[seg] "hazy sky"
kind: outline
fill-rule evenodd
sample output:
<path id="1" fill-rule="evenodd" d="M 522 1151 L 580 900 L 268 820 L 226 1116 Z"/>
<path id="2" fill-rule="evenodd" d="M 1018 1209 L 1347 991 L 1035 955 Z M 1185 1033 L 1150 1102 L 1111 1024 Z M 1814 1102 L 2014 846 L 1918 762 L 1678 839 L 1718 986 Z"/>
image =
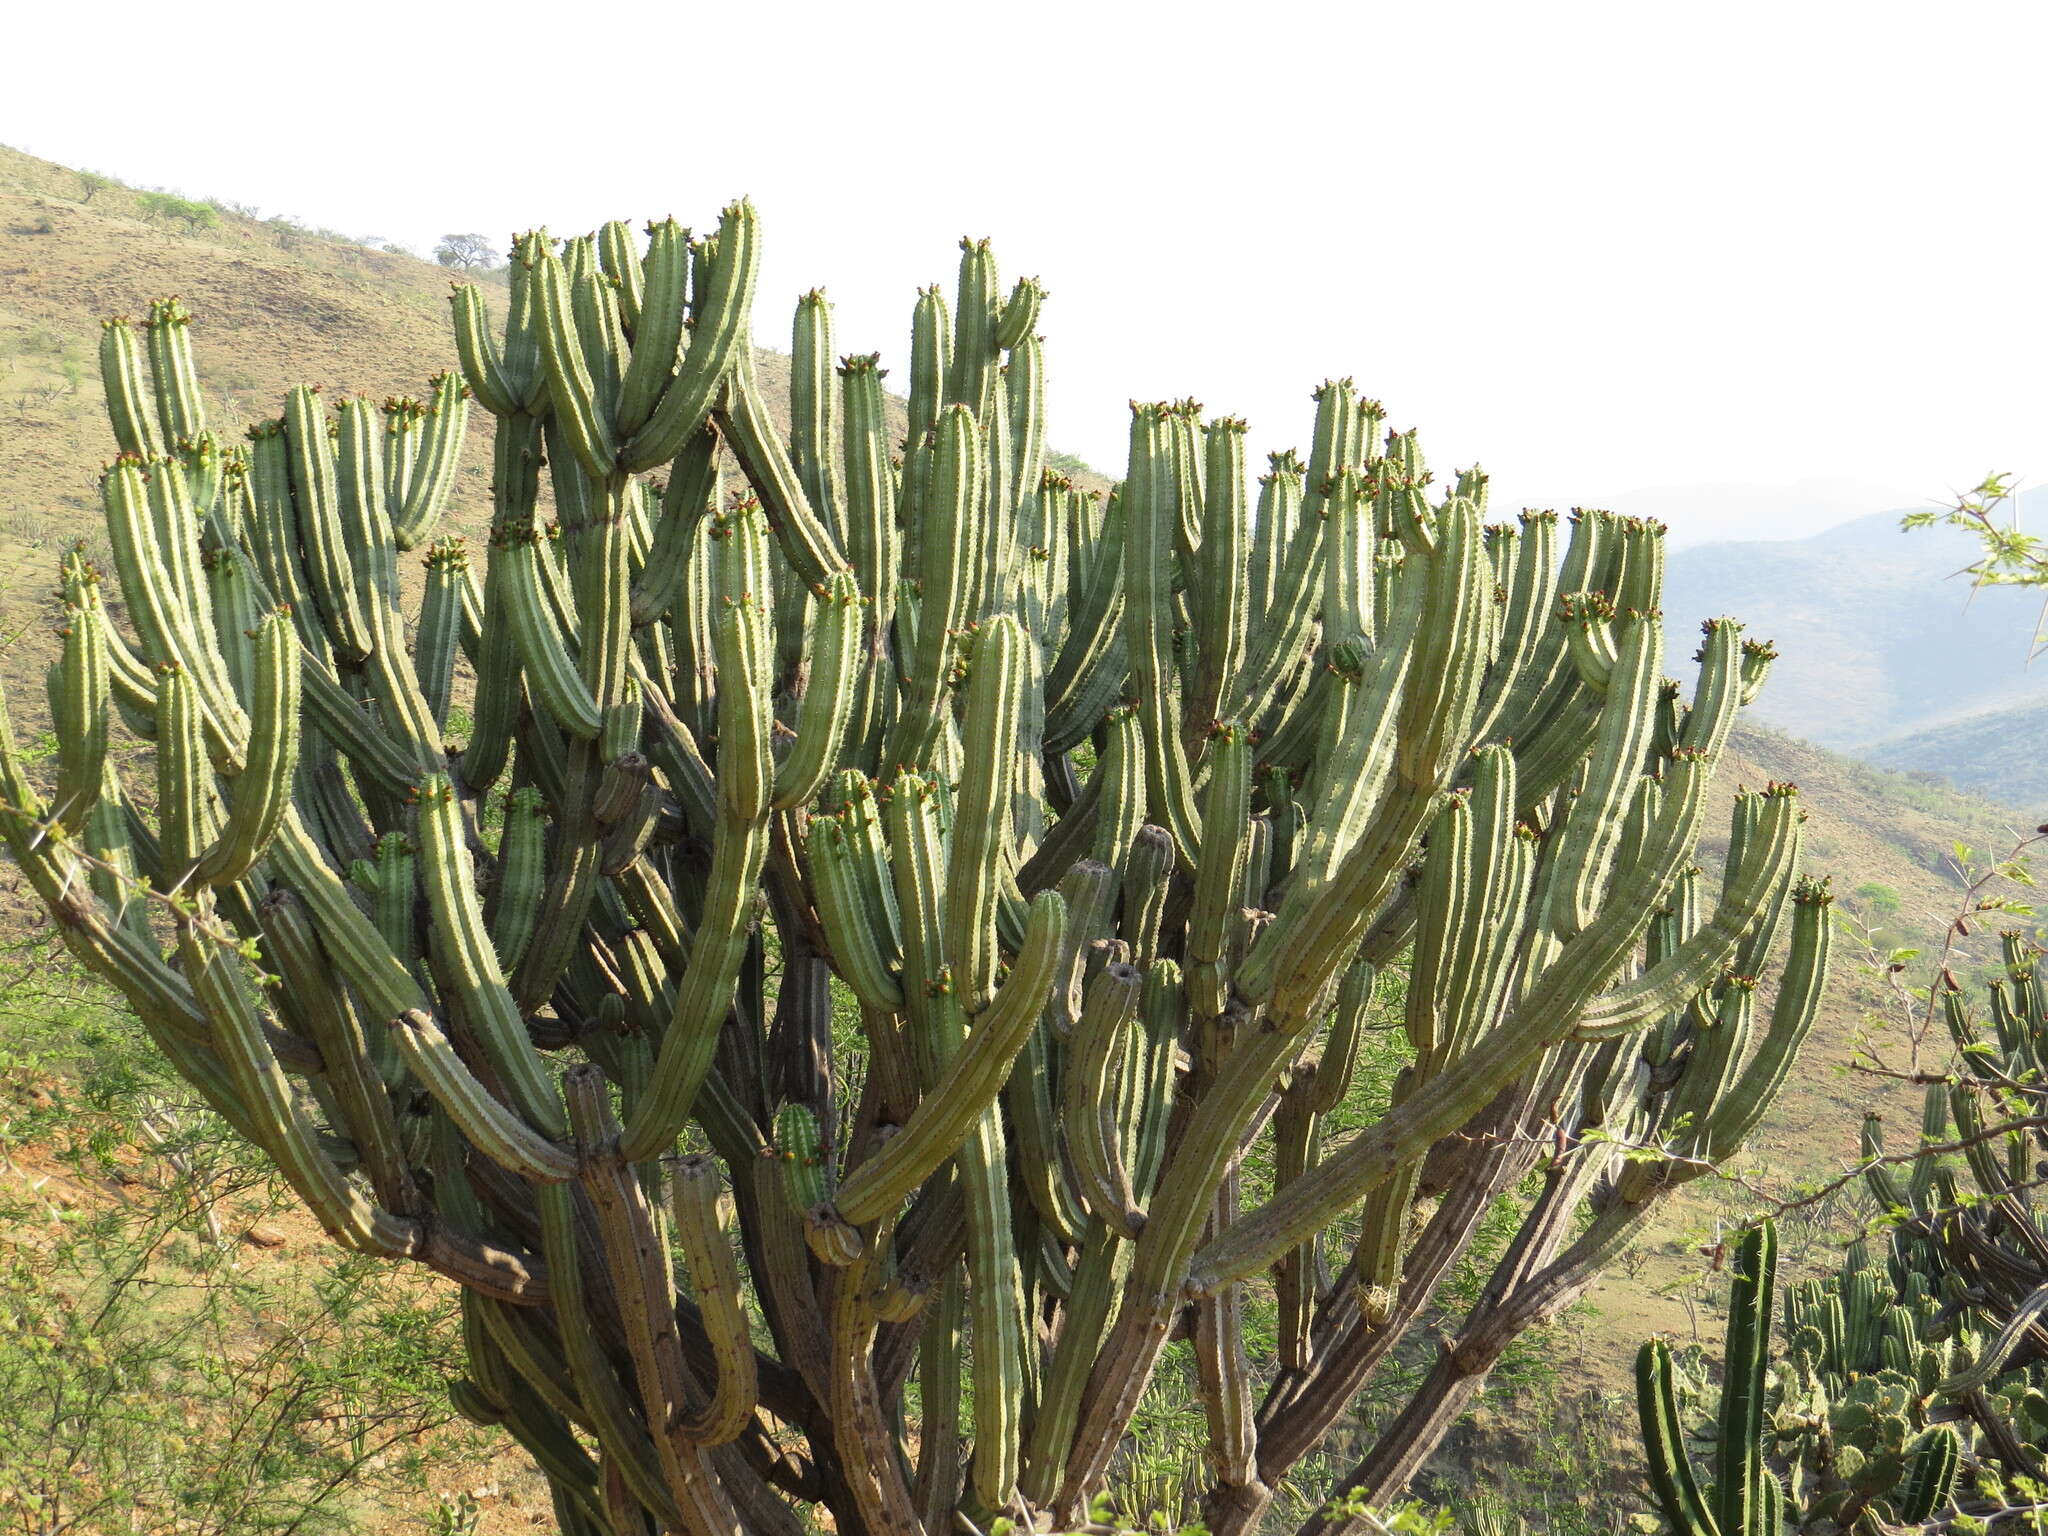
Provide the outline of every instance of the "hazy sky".
<path id="1" fill-rule="evenodd" d="M 963 6 L 905 4 L 444 6 L 429 1 L 368 12 L 322 5 L 197 3 L 167 37 L 161 7 L 138 8 L 128 37 L 107 3 L 10 17 L 12 51 L 81 66 L 14 71 L 0 103 L 0 139 L 48 158 L 427 248 L 446 230 L 581 232 L 608 217 L 675 216 L 703 227 L 734 194 L 756 199 L 767 242 L 756 334 L 783 347 L 795 293 L 821 283 L 837 304 L 839 346 L 903 359 L 913 287 L 952 274 L 960 234 L 993 235 L 1004 273 L 1044 279 L 1055 441 L 1112 470 L 1122 463 L 1127 398 L 1190 395 L 1251 420 L 1257 448 L 1305 443 L 1315 383 L 1347 372 L 1414 425 L 1439 469 L 1481 459 L 1505 503 L 1609 502 L 1635 487 L 1853 480 L 1876 506 L 1938 494 L 1991 468 L 2048 475 L 2048 412 L 2038 359 L 2046 299 L 2041 90 L 2048 8 L 2038 4 L 1469 3 Z M 1753 530 L 1799 500 L 1730 494 L 1727 531 Z M 1690 536 L 1709 533 L 1714 498 L 1681 497 Z"/>

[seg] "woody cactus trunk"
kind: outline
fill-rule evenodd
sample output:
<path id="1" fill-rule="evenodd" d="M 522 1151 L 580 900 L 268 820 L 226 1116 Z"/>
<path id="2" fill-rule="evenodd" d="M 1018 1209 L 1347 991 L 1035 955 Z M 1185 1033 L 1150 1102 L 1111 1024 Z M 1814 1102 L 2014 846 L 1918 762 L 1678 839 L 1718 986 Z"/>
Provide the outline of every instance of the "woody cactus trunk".
<path id="1" fill-rule="evenodd" d="M 837 362 L 823 296 L 797 304 L 787 433 L 762 399 L 750 337 L 757 217 L 742 203 L 697 241 L 675 224 L 518 244 L 502 332 L 475 286 L 453 294 L 460 369 L 425 402 L 326 401 L 304 388 L 234 451 L 208 437 L 182 308 L 105 329 L 106 392 L 120 451 L 102 486 L 124 623 L 97 571 L 68 559 L 54 788 L 0 759 L 10 847 L 81 957 L 121 989 L 177 1069 L 277 1165 L 340 1245 L 425 1264 L 461 1282 L 469 1364 L 455 1401 L 516 1437 L 546 1474 L 567 1532 L 797 1532 L 796 1506 L 825 1505 L 843 1536 L 1083 1519 L 1168 1346 L 1187 1338 L 1208 1423 L 1205 1518 L 1244 1532 L 1419 1317 L 1504 1195 L 1521 1221 L 1479 1303 L 1341 1490 L 1361 1509 L 1400 1491 L 1516 1334 L 1579 1294 L 1671 1188 L 1734 1153 L 1780 1087 L 1823 984 L 1823 892 L 1799 881 L 1797 800 L 1788 786 L 1738 794 L 1717 895 L 1694 863 L 1716 761 L 1771 652 L 1709 622 L 1689 705 L 1663 673 L 1660 528 L 1592 512 L 1488 526 L 1481 473 L 1435 488 L 1417 445 L 1344 381 L 1319 390 L 1311 449 L 1247 484 L 1245 424 L 1183 403 L 1134 406 L 1127 476 L 1103 499 L 1048 471 L 1039 285 L 1001 289 L 988 245 L 965 243 L 956 296 L 916 299 L 905 424 L 873 356 Z M 494 422 L 489 551 L 436 537 L 474 401 Z M 1405 1046 L 1392 1085 L 1353 1082 L 1379 969 L 1406 959 Z M 113 717 L 156 745 L 153 793 L 110 766 Z M 1272 1296 L 1278 1353 L 1252 1360 L 1245 1313 Z M 1758 1019 L 1755 982 L 1782 937 L 1787 957 Z M 425 551 L 424 588 L 400 577 L 403 551 Z"/>

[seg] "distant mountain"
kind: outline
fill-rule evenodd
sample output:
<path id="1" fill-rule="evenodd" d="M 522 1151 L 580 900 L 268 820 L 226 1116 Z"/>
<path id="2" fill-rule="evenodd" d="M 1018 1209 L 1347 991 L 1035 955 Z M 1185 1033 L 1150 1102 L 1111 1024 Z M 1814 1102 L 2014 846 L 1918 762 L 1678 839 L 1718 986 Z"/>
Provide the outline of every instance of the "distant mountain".
<path id="1" fill-rule="evenodd" d="M 1797 539 L 1824 532 L 1846 522 L 1891 507 L 1913 503 L 1912 492 L 1841 478 L 1810 478 L 1787 485 L 1734 482 L 1644 487 L 1605 497 L 1597 505 L 1626 515 L 1654 519 L 1667 524 L 1671 546 L 1681 549 L 1709 542 Z"/>
<path id="2" fill-rule="evenodd" d="M 1751 636 L 1774 640 L 1782 654 L 1753 716 L 1797 737 L 1842 750 L 1930 731 L 1993 707 L 2048 706 L 2048 663 L 2025 665 L 2041 612 L 2040 595 L 2011 589 L 1972 590 L 1956 572 L 1974 556 L 1974 544 L 1964 533 L 1944 529 L 1901 532 L 1898 509 L 1863 516 L 1803 538 L 1702 544 L 1672 551 L 1664 597 L 1671 672 L 1687 676 L 1701 618 L 1726 614 L 1744 621 Z M 2048 526 L 2048 488 L 2021 496 L 2022 526 Z M 1972 783 L 1953 763 L 1899 762 L 1895 766 L 1931 767 Z"/>
<path id="3" fill-rule="evenodd" d="M 1916 776 L 1934 775 L 1987 800 L 2029 812 L 2033 818 L 2048 810 L 2048 698 L 1984 709 L 1954 721 L 1856 748 L 1853 755 L 1880 766 Z"/>

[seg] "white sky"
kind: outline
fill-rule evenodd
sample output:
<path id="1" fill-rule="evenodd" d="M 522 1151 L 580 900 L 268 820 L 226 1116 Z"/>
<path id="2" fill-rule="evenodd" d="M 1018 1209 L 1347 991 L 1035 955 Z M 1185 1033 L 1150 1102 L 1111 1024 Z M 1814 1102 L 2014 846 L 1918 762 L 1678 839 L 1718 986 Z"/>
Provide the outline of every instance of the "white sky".
<path id="1" fill-rule="evenodd" d="M 169 13 L 100 2 L 9 16 L 10 52 L 65 65 L 14 70 L 0 102 L 0 141 L 64 162 L 426 248 L 446 230 L 581 232 L 605 218 L 674 215 L 701 228 L 732 195 L 756 199 L 767 243 L 756 334 L 783 347 L 796 292 L 823 283 L 837 304 L 839 346 L 903 360 L 913 286 L 951 275 L 961 233 L 993 235 L 1004 274 L 1044 279 L 1055 441 L 1113 472 L 1122 464 L 1127 398 L 1189 395 L 1250 419 L 1259 449 L 1306 442 L 1314 384 L 1347 372 L 1412 425 L 1440 470 L 1479 459 L 1494 473 L 1497 504 L 1625 503 L 1631 488 L 1853 480 L 1873 508 L 1935 496 L 1991 468 L 2044 474 L 2042 77 L 2048 8 L 2036 3 L 1476 3 L 1175 5 L 641 4 L 362 7 L 193 1 Z M 1811 515 L 1789 490 L 1718 521 L 1712 498 L 1679 497 L 1692 538 Z"/>

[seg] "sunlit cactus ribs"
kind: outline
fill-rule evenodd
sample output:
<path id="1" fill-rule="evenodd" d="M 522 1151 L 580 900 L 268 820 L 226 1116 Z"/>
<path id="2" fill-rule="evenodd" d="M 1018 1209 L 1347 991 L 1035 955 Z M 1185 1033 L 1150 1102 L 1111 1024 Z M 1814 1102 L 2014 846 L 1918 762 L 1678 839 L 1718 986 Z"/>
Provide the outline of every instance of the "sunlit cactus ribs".
<path id="1" fill-rule="evenodd" d="M 514 1436 L 547 1475 L 566 1532 L 799 1532 L 798 1507 L 825 1506 L 841 1536 L 1076 1522 L 1117 1476 L 1126 1431 L 1158 1368 L 1189 1371 L 1208 1414 L 1202 1513 L 1216 1532 L 1245 1532 L 1417 1321 L 1504 1198 L 1520 1220 L 1488 1287 L 1340 1490 L 1365 1508 L 1401 1491 L 1516 1335 L 1571 1301 L 1626 1247 L 1666 1192 L 1733 1156 L 1774 1099 L 1812 1018 L 1827 966 L 1826 890 L 1799 875 L 1800 808 L 1787 785 L 1737 793 L 1717 884 L 1697 864 L 1715 766 L 1772 653 L 1709 622 L 1689 691 L 1664 676 L 1660 527 L 1593 512 L 1488 525 L 1483 474 L 1434 482 L 1417 443 L 1344 380 L 1319 390 L 1310 444 L 1249 481 L 1246 424 L 1184 403 L 1134 405 L 1126 476 L 1103 497 L 1049 471 L 1040 286 L 1001 284 L 987 243 L 965 242 L 956 292 L 917 296 L 904 406 L 871 356 L 838 360 L 822 294 L 797 305 L 786 430 L 757 381 L 750 320 L 760 233 L 745 203 L 699 239 L 673 223 L 517 243 L 502 326 L 477 287 L 453 295 L 458 373 L 420 401 L 328 400 L 301 388 L 237 450 L 208 440 L 181 307 L 106 329 L 106 389 L 121 455 L 103 482 L 114 580 L 68 559 L 54 782 L 0 758 L 9 846 L 83 960 L 121 989 L 178 1071 L 278 1166 L 340 1245 L 427 1264 L 461 1282 L 468 1362 L 457 1405 Z M 489 537 L 440 537 L 472 403 L 492 426 Z M 112 720 L 154 743 L 155 786 L 127 782 L 108 765 Z M 1271 1294 L 1279 1323 L 1270 1355 L 1246 1317 Z"/>

